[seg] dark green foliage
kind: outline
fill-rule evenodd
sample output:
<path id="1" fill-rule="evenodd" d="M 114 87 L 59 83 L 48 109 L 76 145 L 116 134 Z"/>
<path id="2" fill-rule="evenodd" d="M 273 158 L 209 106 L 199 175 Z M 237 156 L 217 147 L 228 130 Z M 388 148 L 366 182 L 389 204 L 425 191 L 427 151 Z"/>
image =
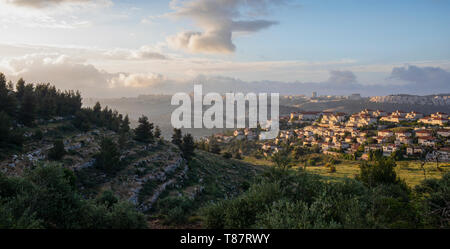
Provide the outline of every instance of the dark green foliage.
<path id="1" fill-rule="evenodd" d="M 2 111 L 0 111 L 0 141 L 1 147 L 3 147 L 9 142 L 10 136 L 10 131 L 12 127 L 11 119 L 10 118 L 6 112 Z"/>
<path id="2" fill-rule="evenodd" d="M 450 210 L 450 173 L 446 173 L 441 179 L 431 179 L 423 181 L 421 184 L 415 187 L 415 191 L 417 194 L 416 198 L 419 200 L 421 205 L 419 206 L 421 213 L 421 217 L 425 227 L 430 228 L 450 228 L 450 216 L 448 210 Z"/>
<path id="3" fill-rule="evenodd" d="M 55 140 L 53 144 L 53 148 L 51 149 L 50 150 L 48 154 L 49 159 L 55 160 L 59 160 L 62 159 L 67 152 L 65 150 L 64 145 L 62 140 Z"/>
<path id="4" fill-rule="evenodd" d="M 39 129 L 33 134 L 33 139 L 38 140 L 42 140 L 43 136 L 43 132 Z"/>
<path id="5" fill-rule="evenodd" d="M 119 201 L 117 197 L 116 197 L 112 191 L 108 190 L 103 192 L 98 200 L 98 202 L 105 205 L 109 208 L 110 208 L 115 205 Z"/>
<path id="6" fill-rule="evenodd" d="M 226 159 L 228 159 L 232 158 L 232 154 L 229 152 L 224 152 L 222 156 Z"/>
<path id="7" fill-rule="evenodd" d="M 16 114 L 17 106 L 17 100 L 16 100 L 14 91 L 8 87 L 4 74 L 0 73 L 0 111 L 2 111 L 6 113 L 10 116 L 14 116 Z"/>
<path id="8" fill-rule="evenodd" d="M 182 143 L 180 147 L 181 150 L 184 158 L 189 161 L 195 154 L 194 152 L 195 148 L 195 145 L 194 140 L 191 134 L 186 134 L 183 138 Z"/>
<path id="9" fill-rule="evenodd" d="M 156 139 L 160 139 L 161 135 L 161 131 L 158 125 L 157 127 L 156 125 L 155 129 L 154 136 Z"/>
<path id="10" fill-rule="evenodd" d="M 119 135 L 118 144 L 120 149 L 123 150 L 125 148 L 126 148 L 128 141 L 128 135 L 130 134 L 121 132 Z"/>
<path id="11" fill-rule="evenodd" d="M 178 129 L 174 128 L 172 138 L 172 143 L 178 146 L 181 146 L 182 142 L 182 134 L 181 129 Z"/>
<path id="12" fill-rule="evenodd" d="M 36 101 L 34 93 L 34 86 L 31 84 L 27 84 L 24 88 L 21 99 L 20 100 L 19 106 L 18 121 L 27 126 L 32 126 L 35 118 L 35 113 Z"/>
<path id="13" fill-rule="evenodd" d="M 354 180 L 347 180 L 343 182 L 324 182 L 321 177 L 301 171 L 296 172 L 291 170 L 282 174 L 265 174 L 271 177 L 264 177 L 261 182 L 255 184 L 245 193 L 235 198 L 221 201 L 208 205 L 202 211 L 206 227 L 211 228 L 270 228 L 274 229 L 313 228 L 409 228 L 432 227 L 448 227 L 448 218 L 443 210 L 448 207 L 448 182 L 449 176 L 444 176 L 443 180 L 435 180 L 423 183 L 416 191 L 419 197 L 411 200 L 411 193 L 408 187 L 401 182 L 388 177 L 387 180 L 378 181 L 378 185 L 370 188 L 364 183 Z M 432 193 L 437 193 L 431 197 Z"/>
<path id="14" fill-rule="evenodd" d="M 167 224 L 181 224 L 186 222 L 189 214 L 191 210 L 194 205 L 194 200 L 191 199 L 185 196 L 176 197 L 170 196 L 162 199 L 158 201 L 157 208 L 160 213 L 164 215 L 164 219 Z"/>
<path id="15" fill-rule="evenodd" d="M 360 173 L 356 178 L 367 185 L 367 186 L 372 187 L 383 184 L 396 184 L 400 183 L 400 179 L 397 176 L 395 170 L 396 164 L 394 160 L 381 158 L 373 162 L 365 162 L 361 163 L 360 168 Z"/>
<path id="16" fill-rule="evenodd" d="M 120 128 L 120 132 L 123 133 L 128 133 L 130 130 L 130 123 L 128 115 L 126 115 L 124 119 L 122 121 Z"/>
<path id="17" fill-rule="evenodd" d="M 106 137 L 102 139 L 100 146 L 100 151 L 95 157 L 95 167 L 99 169 L 103 170 L 108 173 L 114 173 L 121 169 L 120 154 L 116 144 L 113 142 L 111 138 Z"/>
<path id="18" fill-rule="evenodd" d="M 111 228 L 115 229 L 142 228 L 146 227 L 144 216 L 136 211 L 133 206 L 127 203 L 116 201 L 115 197 L 106 194 L 98 200 L 85 200 L 75 191 L 74 176 L 72 172 L 55 164 L 41 165 L 35 169 L 26 173 L 26 177 L 6 177 L 0 173 L 0 228 L 43 228 L 66 229 L 104 229 Z"/>
<path id="19" fill-rule="evenodd" d="M 154 138 L 153 131 L 153 123 L 149 122 L 147 117 L 145 116 L 141 116 L 138 121 L 139 123 L 138 127 L 134 130 L 135 137 L 133 138 L 137 141 L 143 142 L 146 143 L 152 143 Z"/>

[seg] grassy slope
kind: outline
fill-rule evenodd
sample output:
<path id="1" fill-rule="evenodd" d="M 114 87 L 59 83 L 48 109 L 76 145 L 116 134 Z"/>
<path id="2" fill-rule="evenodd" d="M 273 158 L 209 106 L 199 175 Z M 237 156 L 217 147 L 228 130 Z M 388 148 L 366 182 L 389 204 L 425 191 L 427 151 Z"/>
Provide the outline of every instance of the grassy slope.
<path id="1" fill-rule="evenodd" d="M 336 165 L 336 173 L 329 173 L 329 169 L 320 163 L 316 166 L 308 166 L 306 170 L 324 176 L 331 180 L 339 180 L 347 177 L 354 178 L 359 172 L 359 162 L 342 160 L 341 162 Z M 416 161 L 401 161 L 397 163 L 396 171 L 400 178 L 404 179 L 409 186 L 415 186 L 425 179 L 423 171 L 420 166 L 420 163 Z M 426 174 L 427 178 L 441 178 L 445 172 L 450 172 L 450 163 L 440 163 L 439 165 L 442 171 L 437 170 L 435 163 L 427 163 L 425 166 Z M 246 157 L 244 160 L 250 163 L 271 166 L 274 164 L 266 159 L 256 159 L 252 157 Z M 293 167 L 303 167 L 303 165 L 299 164 Z"/>

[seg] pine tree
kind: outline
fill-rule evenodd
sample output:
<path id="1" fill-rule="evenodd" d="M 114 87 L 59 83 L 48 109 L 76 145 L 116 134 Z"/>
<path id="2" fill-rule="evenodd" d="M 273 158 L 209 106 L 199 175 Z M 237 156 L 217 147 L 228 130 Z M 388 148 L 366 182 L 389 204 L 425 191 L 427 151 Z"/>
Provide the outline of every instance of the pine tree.
<path id="1" fill-rule="evenodd" d="M 95 167 L 96 167 L 105 171 L 109 173 L 113 173 L 117 171 L 121 168 L 120 158 L 120 154 L 118 149 L 116 145 L 112 140 L 112 139 L 106 137 L 102 139 L 100 147 L 100 151 L 95 157 L 96 161 L 95 162 Z"/>
<path id="2" fill-rule="evenodd" d="M 161 131 L 158 125 L 157 127 L 156 125 L 154 134 L 155 138 L 160 139 L 161 133 Z"/>
<path id="3" fill-rule="evenodd" d="M 174 128 L 172 138 L 172 143 L 178 146 L 181 146 L 182 142 L 182 134 L 181 129 Z"/>
<path id="4" fill-rule="evenodd" d="M 21 78 L 20 78 L 17 83 L 16 86 L 17 97 L 19 100 L 20 101 L 24 95 L 25 91 L 25 81 Z"/>
<path id="5" fill-rule="evenodd" d="M 17 104 L 15 99 L 14 92 L 12 91 L 10 83 L 7 84 L 6 81 L 4 74 L 0 73 L 0 111 L 4 111 L 10 116 L 14 116 L 15 114 Z"/>
<path id="6" fill-rule="evenodd" d="M 119 136 L 118 142 L 119 146 L 119 147 L 122 151 L 123 149 L 127 147 L 126 146 L 128 141 L 128 137 L 127 133 L 121 132 Z"/>
<path id="7" fill-rule="evenodd" d="M 186 134 L 183 138 L 181 148 L 182 153 L 184 158 L 189 161 L 195 154 L 194 152 L 195 148 L 195 143 L 193 138 L 191 134 Z"/>
<path id="8" fill-rule="evenodd" d="M 130 123 L 128 115 L 127 114 L 123 120 L 122 120 L 120 128 L 120 132 L 125 133 L 129 132 L 130 130 Z"/>
<path id="9" fill-rule="evenodd" d="M 149 143 L 153 142 L 153 123 L 151 123 L 149 122 L 147 117 L 143 115 L 144 116 L 140 117 L 138 121 L 139 123 L 138 127 L 134 130 L 135 136 L 134 140 L 142 142 Z"/>
<path id="10" fill-rule="evenodd" d="M 24 91 L 21 97 L 19 112 L 19 116 L 18 118 L 20 122 L 27 126 L 32 126 L 35 118 L 35 112 L 36 102 L 34 94 L 34 88 L 32 84 L 28 84 L 24 87 Z"/>
<path id="11" fill-rule="evenodd" d="M 2 146 L 8 142 L 9 141 L 9 137 L 11 125 L 11 120 L 7 113 L 3 111 L 0 111 L 0 146 Z"/>

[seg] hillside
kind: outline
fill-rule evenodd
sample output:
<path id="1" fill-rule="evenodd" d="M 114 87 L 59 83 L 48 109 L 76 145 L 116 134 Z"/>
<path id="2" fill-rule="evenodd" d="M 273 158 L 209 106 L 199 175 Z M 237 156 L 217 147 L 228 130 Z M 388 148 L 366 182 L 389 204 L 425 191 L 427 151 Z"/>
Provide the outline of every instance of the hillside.
<path id="1" fill-rule="evenodd" d="M 26 128 L 25 134 L 30 134 L 29 139 L 25 142 L 21 151 L 12 151 L 3 155 L 0 165 L 1 172 L 9 176 L 22 176 L 28 170 L 40 164 L 47 164 L 51 162 L 48 157 L 49 152 L 53 147 L 53 141 L 62 140 L 67 154 L 56 162 L 75 173 L 77 189 L 86 198 L 98 198 L 105 192 L 110 191 L 121 200 L 130 202 L 141 212 L 148 214 L 150 227 L 168 227 L 186 223 L 188 217 L 195 216 L 197 209 L 209 201 L 232 197 L 238 195 L 250 185 L 252 178 L 259 174 L 263 168 L 233 159 L 225 159 L 221 156 L 202 151 L 196 151 L 196 155 L 189 164 L 182 158 L 179 148 L 169 142 L 161 141 L 150 144 L 145 144 L 129 139 L 125 148 L 120 152 L 120 160 L 124 164 L 118 172 L 110 173 L 95 167 L 95 157 L 100 151 L 102 138 L 108 137 L 117 142 L 120 136 L 115 132 L 104 128 L 95 128 L 84 132 L 77 130 L 68 120 L 39 125 L 32 128 Z M 176 215 L 168 213 L 169 209 L 163 204 L 168 201 L 188 201 L 190 206 L 183 210 L 181 221 L 173 221 L 171 217 Z M 43 132 L 43 139 L 34 139 L 33 135 L 39 130 Z M 191 226 L 201 225 L 194 222 Z"/>

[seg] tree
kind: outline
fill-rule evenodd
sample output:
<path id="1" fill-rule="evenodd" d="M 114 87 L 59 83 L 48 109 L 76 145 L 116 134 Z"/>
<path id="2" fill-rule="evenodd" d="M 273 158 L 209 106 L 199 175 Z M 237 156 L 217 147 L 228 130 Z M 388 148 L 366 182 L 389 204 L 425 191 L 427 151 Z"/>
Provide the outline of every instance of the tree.
<path id="1" fill-rule="evenodd" d="M 150 143 L 153 142 L 153 137 L 154 139 L 153 132 L 153 123 L 151 123 L 149 122 L 147 117 L 143 115 L 144 116 L 140 117 L 138 121 L 139 123 L 138 127 L 136 128 L 134 132 L 135 134 L 135 140 L 138 141 L 146 143 Z"/>
<path id="2" fill-rule="evenodd" d="M 96 161 L 95 162 L 95 167 L 96 167 L 105 171 L 109 173 L 113 173 L 117 171 L 121 168 L 120 155 L 119 151 L 116 145 L 112 140 L 111 138 L 105 137 L 101 140 L 100 151 L 95 157 Z"/>
<path id="3" fill-rule="evenodd" d="M 53 147 L 49 152 L 48 157 L 53 160 L 59 160 L 63 158 L 66 153 L 63 142 L 62 140 L 57 140 L 53 142 Z"/>
<path id="4" fill-rule="evenodd" d="M 20 78 L 17 83 L 16 86 L 16 95 L 19 100 L 20 101 L 21 101 L 23 96 L 24 96 L 25 90 L 25 81 L 21 78 Z"/>
<path id="5" fill-rule="evenodd" d="M 16 113 L 16 109 L 17 105 L 14 93 L 10 88 L 12 86 L 8 86 L 6 82 L 6 78 L 5 78 L 4 74 L 0 73 L 0 110 L 1 110 L 5 112 L 10 116 L 14 116 Z"/>
<path id="6" fill-rule="evenodd" d="M 125 133 L 129 132 L 130 130 L 130 123 L 128 115 L 126 115 L 124 119 L 122 121 L 120 127 L 120 132 Z"/>
<path id="7" fill-rule="evenodd" d="M 181 146 L 182 142 L 182 134 L 181 129 L 174 128 L 173 131 L 172 139 L 172 143 L 178 146 Z"/>
<path id="8" fill-rule="evenodd" d="M 3 111 L 0 111 L 0 145 L 6 144 L 9 140 L 10 135 L 9 137 L 11 126 L 11 120 L 7 113 Z"/>
<path id="9" fill-rule="evenodd" d="M 155 138 L 160 139 L 161 135 L 161 131 L 158 125 L 157 127 L 156 125 L 154 134 Z"/>
<path id="10" fill-rule="evenodd" d="M 288 154 L 286 150 L 282 150 L 275 153 L 271 156 L 271 161 L 275 164 L 277 168 L 283 170 L 287 170 L 289 167 L 291 162 L 291 158 L 289 154 Z"/>
<path id="11" fill-rule="evenodd" d="M 123 150 L 123 149 L 127 147 L 126 146 L 128 141 L 128 137 L 127 133 L 121 132 L 119 135 L 118 144 L 120 149 Z"/>
<path id="12" fill-rule="evenodd" d="M 20 103 L 19 113 L 19 117 L 18 117 L 20 122 L 27 126 L 32 126 L 35 116 L 35 111 L 36 103 L 34 93 L 34 88 L 32 84 L 27 84 L 24 89 L 22 95 Z"/>
<path id="13" fill-rule="evenodd" d="M 183 138 L 181 148 L 182 153 L 184 158 L 189 161 L 195 154 L 194 152 L 195 148 L 195 143 L 193 138 L 191 134 L 186 134 Z"/>
<path id="14" fill-rule="evenodd" d="M 240 155 L 239 151 L 236 151 L 235 155 L 234 153 L 234 158 L 239 160 L 242 159 L 241 154 Z"/>
<path id="15" fill-rule="evenodd" d="M 371 162 L 364 162 L 360 164 L 360 172 L 358 176 L 357 174 L 357 179 L 365 184 L 370 187 L 374 187 L 383 184 L 397 184 L 401 182 L 397 175 L 395 171 L 396 163 L 391 159 L 380 158 L 375 161 Z"/>

